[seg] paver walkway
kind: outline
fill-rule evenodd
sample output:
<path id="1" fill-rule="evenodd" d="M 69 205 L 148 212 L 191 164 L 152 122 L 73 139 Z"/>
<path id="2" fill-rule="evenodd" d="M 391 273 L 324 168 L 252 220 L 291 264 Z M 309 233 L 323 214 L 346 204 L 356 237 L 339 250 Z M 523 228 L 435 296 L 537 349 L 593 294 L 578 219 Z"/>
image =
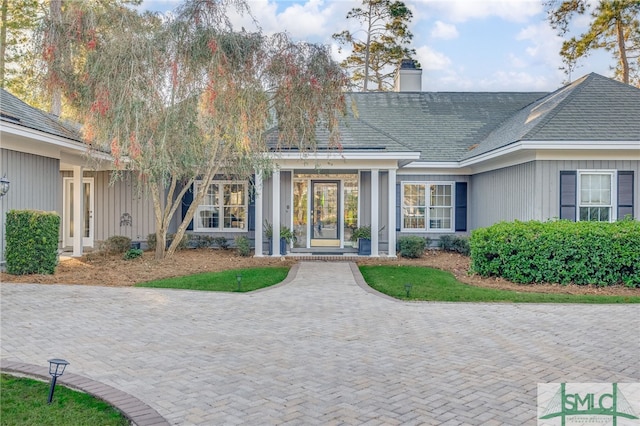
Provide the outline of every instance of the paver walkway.
<path id="1" fill-rule="evenodd" d="M 70 361 L 69 371 L 106 384 L 135 396 L 176 425 L 260 424 L 474 424 L 535 424 L 537 382 L 638 382 L 640 377 L 640 305 L 585 305 L 409 303 L 388 300 L 357 286 L 349 263 L 303 262 L 291 283 L 253 294 L 215 293 L 152 289 L 2 284 L 1 289 L 1 360 L 46 365 L 47 358 L 60 357 Z"/>

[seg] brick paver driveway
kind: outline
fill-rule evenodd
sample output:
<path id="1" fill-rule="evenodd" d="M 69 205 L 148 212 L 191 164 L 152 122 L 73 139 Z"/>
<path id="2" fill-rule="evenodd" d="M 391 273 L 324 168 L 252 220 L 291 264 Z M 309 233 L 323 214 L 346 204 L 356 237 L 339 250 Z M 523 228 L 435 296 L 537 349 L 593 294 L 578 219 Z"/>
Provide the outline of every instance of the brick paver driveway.
<path id="1" fill-rule="evenodd" d="M 150 289 L 2 284 L 1 339 L 2 359 L 44 365 L 49 357 L 62 357 L 71 362 L 69 370 L 128 392 L 156 409 L 172 424 L 515 424 L 536 424 L 536 386 L 540 382 L 637 382 L 640 376 L 640 307 L 633 305 L 545 305 L 417 303 L 394 302 L 367 292 L 356 284 L 348 263 L 302 263 L 295 279 L 286 285 L 253 294 L 229 294 Z"/>

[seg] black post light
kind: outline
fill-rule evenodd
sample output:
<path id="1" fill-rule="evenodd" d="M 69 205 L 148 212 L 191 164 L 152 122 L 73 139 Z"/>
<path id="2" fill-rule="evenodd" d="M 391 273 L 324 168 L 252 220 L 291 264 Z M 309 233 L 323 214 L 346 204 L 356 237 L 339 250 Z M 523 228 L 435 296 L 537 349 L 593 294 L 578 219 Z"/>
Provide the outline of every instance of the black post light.
<path id="1" fill-rule="evenodd" d="M 240 292 L 242 291 L 242 282 L 241 284 L 242 279 L 242 275 L 241 273 L 237 273 L 236 276 L 238 287 L 237 291 Z"/>
<path id="2" fill-rule="evenodd" d="M 406 297 L 408 298 L 410 297 L 410 293 L 413 285 L 410 283 L 405 283 L 404 288 L 406 292 Z"/>
<path id="3" fill-rule="evenodd" d="M 57 378 L 63 374 L 66 367 L 70 363 L 65 360 L 61 359 L 54 359 L 56 358 L 48 360 L 49 364 L 49 373 L 52 377 L 50 389 L 48 399 L 48 404 L 51 404 L 57 379 Z"/>
<path id="4" fill-rule="evenodd" d="M 10 186 L 10 181 L 6 178 L 6 174 L 1 178 L 0 179 L 0 198 L 4 196 L 8 193 Z"/>

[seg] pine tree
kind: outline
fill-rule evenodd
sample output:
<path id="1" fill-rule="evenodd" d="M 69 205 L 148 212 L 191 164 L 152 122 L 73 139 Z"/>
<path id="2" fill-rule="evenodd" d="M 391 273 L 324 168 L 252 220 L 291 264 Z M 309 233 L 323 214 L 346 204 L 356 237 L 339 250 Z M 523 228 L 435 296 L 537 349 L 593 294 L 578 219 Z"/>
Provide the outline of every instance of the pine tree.
<path id="1" fill-rule="evenodd" d="M 352 83 L 361 90 L 366 91 L 371 90 L 369 85 L 373 84 L 378 91 L 391 90 L 394 84 L 394 77 L 402 59 L 412 59 L 415 54 L 415 50 L 408 47 L 413 37 L 412 33 L 408 30 L 408 26 L 413 16 L 411 11 L 402 1 L 380 0 L 363 0 L 362 7 L 357 7 L 348 12 L 346 19 L 356 19 L 364 28 L 353 33 L 346 30 L 332 36 L 339 44 L 351 47 L 351 54 L 340 64 L 350 72 Z M 365 33 L 363 39 L 357 37 L 361 32 Z"/>

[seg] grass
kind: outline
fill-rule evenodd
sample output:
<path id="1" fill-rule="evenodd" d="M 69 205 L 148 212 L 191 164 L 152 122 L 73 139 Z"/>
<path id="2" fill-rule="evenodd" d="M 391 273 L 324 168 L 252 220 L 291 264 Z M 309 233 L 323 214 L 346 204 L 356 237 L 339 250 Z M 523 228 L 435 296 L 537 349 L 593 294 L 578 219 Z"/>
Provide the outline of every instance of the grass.
<path id="1" fill-rule="evenodd" d="M 271 286 L 282 282 L 287 276 L 289 269 L 288 267 L 265 267 L 263 268 L 253 268 L 204 273 L 180 277 L 176 277 L 146 282 L 135 284 L 139 287 L 165 288 L 210 291 L 233 292 L 247 292 Z M 241 288 L 239 291 L 237 277 L 238 273 L 242 275 L 241 284 Z"/>
<path id="2" fill-rule="evenodd" d="M 398 299 L 422 301 L 477 302 L 543 303 L 640 303 L 640 296 L 571 295 L 567 294 L 541 293 L 521 292 L 477 287 L 458 282 L 451 273 L 430 268 L 411 266 L 360 266 L 360 270 L 366 282 L 373 288 L 381 292 Z M 405 288 L 405 283 L 411 283 L 412 287 L 408 298 Z"/>
<path id="3" fill-rule="evenodd" d="M 47 404 L 49 388 L 49 383 L 2 374 L 0 378 L 0 423 L 4 426 L 16 425 L 25 426 L 35 426 L 46 425 L 50 426 L 63 425 L 99 425 L 103 426 L 118 425 L 129 425 L 129 421 L 118 411 L 110 405 L 87 394 L 56 385 L 54 396 L 51 404 Z"/>

